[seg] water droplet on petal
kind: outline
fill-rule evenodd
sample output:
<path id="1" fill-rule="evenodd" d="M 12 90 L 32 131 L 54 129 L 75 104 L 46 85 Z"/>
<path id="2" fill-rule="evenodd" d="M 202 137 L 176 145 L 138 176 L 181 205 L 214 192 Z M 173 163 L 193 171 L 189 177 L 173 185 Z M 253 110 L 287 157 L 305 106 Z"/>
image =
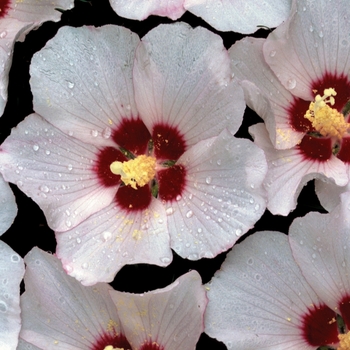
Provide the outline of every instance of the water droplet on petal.
<path id="1" fill-rule="evenodd" d="M 0 34 L 0 38 L 2 38 L 2 39 L 6 37 L 7 35 L 7 31 L 2 31 Z"/>
<path id="2" fill-rule="evenodd" d="M 276 54 L 276 50 L 271 50 L 270 53 L 270 57 L 274 57 Z"/>
<path id="3" fill-rule="evenodd" d="M 86 263 L 84 263 L 81 265 L 82 269 L 87 269 L 89 265 L 89 264 L 85 262 Z"/>
<path id="4" fill-rule="evenodd" d="M 0 301 L 0 312 L 5 313 L 7 312 L 8 308 L 7 304 L 3 301 Z"/>
<path id="5" fill-rule="evenodd" d="M 79 245 L 81 243 L 81 239 L 80 238 L 76 238 L 76 241 Z"/>
<path id="6" fill-rule="evenodd" d="M 96 130 L 91 130 L 91 132 L 90 132 L 93 137 L 97 137 L 98 135 L 98 131 Z"/>
<path id="7" fill-rule="evenodd" d="M 247 261 L 248 266 L 249 265 L 253 265 L 254 261 L 253 258 L 249 258 Z"/>
<path id="8" fill-rule="evenodd" d="M 205 178 L 207 179 L 205 180 L 207 184 L 210 184 L 212 180 L 213 179 L 209 176 Z"/>
<path id="9" fill-rule="evenodd" d="M 242 230 L 240 229 L 236 229 L 235 234 L 237 235 L 235 236 L 240 236 L 242 234 Z"/>
<path id="10" fill-rule="evenodd" d="M 48 186 L 44 185 L 42 185 L 41 187 L 40 185 L 40 190 L 45 193 L 48 193 L 49 191 L 49 190 Z"/>
<path id="11" fill-rule="evenodd" d="M 35 144 L 34 146 L 33 144 L 33 149 L 34 151 L 38 151 L 39 150 L 39 146 Z"/>
<path id="12" fill-rule="evenodd" d="M 21 260 L 20 259 L 19 255 L 15 254 L 14 254 L 12 255 L 11 256 L 11 261 L 15 263 L 17 263 Z"/>
<path id="13" fill-rule="evenodd" d="M 193 216 L 193 212 L 191 210 L 187 212 L 186 215 L 187 218 L 191 218 Z"/>
<path id="14" fill-rule="evenodd" d="M 107 231 L 106 231 L 102 234 L 104 241 L 105 241 L 109 240 L 112 236 L 112 233 Z"/>
<path id="15" fill-rule="evenodd" d="M 168 215 L 172 215 L 174 213 L 174 209 L 171 207 L 166 209 L 166 214 Z"/>
<path id="16" fill-rule="evenodd" d="M 160 261 L 165 264 L 171 263 L 169 262 L 171 261 L 170 258 L 166 257 L 165 257 L 161 258 L 160 257 Z"/>
<path id="17" fill-rule="evenodd" d="M 102 134 L 103 138 L 108 139 L 109 139 L 112 133 L 112 131 L 110 127 L 106 127 L 103 131 Z"/>
<path id="18" fill-rule="evenodd" d="M 72 82 L 68 81 L 67 84 L 69 89 L 70 87 L 70 89 L 74 88 L 75 84 Z"/>
<path id="19" fill-rule="evenodd" d="M 312 32 L 314 31 L 314 29 L 312 25 L 309 26 L 309 31 Z"/>
<path id="20" fill-rule="evenodd" d="M 291 90 L 295 88 L 296 86 L 296 80 L 292 78 L 291 80 L 290 78 L 287 82 L 287 89 Z"/>
<path id="21" fill-rule="evenodd" d="M 176 197 L 176 201 L 180 201 L 182 198 L 182 196 L 181 195 L 177 195 Z"/>

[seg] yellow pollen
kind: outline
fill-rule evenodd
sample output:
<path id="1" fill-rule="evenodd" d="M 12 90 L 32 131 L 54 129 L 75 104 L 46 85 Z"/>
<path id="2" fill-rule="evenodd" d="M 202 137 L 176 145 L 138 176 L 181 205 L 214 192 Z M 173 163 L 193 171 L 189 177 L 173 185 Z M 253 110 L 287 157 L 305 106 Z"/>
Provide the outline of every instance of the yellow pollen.
<path id="1" fill-rule="evenodd" d="M 339 350 L 349 350 L 350 348 L 350 332 L 346 333 L 348 334 L 339 334 L 338 337 L 340 342 L 340 346 L 336 349 Z"/>
<path id="2" fill-rule="evenodd" d="M 339 139 L 341 139 L 350 127 L 350 123 L 347 123 L 344 118 L 344 115 L 340 113 L 335 109 L 329 106 L 333 106 L 335 102 L 334 96 L 336 96 L 336 92 L 333 88 L 329 88 L 324 90 L 324 96 L 316 95 L 315 100 L 309 104 L 309 108 L 304 116 L 307 119 L 311 122 L 316 131 L 320 133 L 322 136 L 331 137 L 336 137 Z"/>
<path id="3" fill-rule="evenodd" d="M 143 155 L 141 155 L 136 158 L 128 161 L 123 162 L 115 161 L 110 165 L 110 169 L 113 174 L 120 175 L 122 180 L 125 185 L 130 185 L 132 188 L 137 189 L 136 185 L 137 186 L 142 187 L 146 184 L 153 179 L 156 173 L 155 166 L 156 168 L 156 160 L 154 157 Z"/>
<path id="4" fill-rule="evenodd" d="M 109 345 L 105 347 L 104 350 L 124 350 L 124 348 L 115 348 L 111 345 Z"/>

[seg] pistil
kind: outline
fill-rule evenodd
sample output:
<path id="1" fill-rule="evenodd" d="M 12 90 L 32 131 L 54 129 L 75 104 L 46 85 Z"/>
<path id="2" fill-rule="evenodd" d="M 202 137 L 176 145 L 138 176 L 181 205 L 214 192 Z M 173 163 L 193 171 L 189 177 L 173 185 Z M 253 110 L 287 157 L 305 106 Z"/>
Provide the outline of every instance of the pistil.
<path id="1" fill-rule="evenodd" d="M 151 181 L 155 177 L 156 171 L 156 160 L 154 157 L 143 155 L 141 155 L 136 158 L 128 161 L 123 162 L 115 161 L 110 165 L 110 169 L 113 174 L 121 176 L 121 180 L 123 181 L 125 185 L 130 185 L 133 189 L 137 189 L 137 186 L 142 187 Z"/>
<path id="2" fill-rule="evenodd" d="M 304 117 L 310 121 L 317 132 L 323 136 L 328 137 L 336 137 L 340 140 L 345 135 L 347 131 L 350 127 L 350 123 L 346 122 L 343 114 L 337 111 L 337 109 L 330 107 L 334 105 L 335 101 L 334 97 L 337 93 L 333 88 L 329 88 L 324 90 L 324 96 L 316 95 L 315 101 L 311 102 L 307 111 Z"/>

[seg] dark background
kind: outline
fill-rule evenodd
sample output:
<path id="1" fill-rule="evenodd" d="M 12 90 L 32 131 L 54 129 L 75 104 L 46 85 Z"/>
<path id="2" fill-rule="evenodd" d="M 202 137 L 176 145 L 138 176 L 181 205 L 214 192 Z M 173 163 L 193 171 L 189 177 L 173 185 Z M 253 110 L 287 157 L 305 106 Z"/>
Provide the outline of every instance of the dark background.
<path id="1" fill-rule="evenodd" d="M 85 25 L 101 26 L 107 24 L 114 24 L 126 27 L 138 34 L 141 38 L 151 29 L 162 23 L 172 23 L 173 21 L 167 18 L 152 16 L 142 22 L 125 19 L 118 16 L 112 9 L 108 0 L 76 0 L 74 9 L 62 13 L 61 21 L 56 23 L 46 22 L 38 29 L 29 33 L 24 42 L 16 43 L 10 75 L 9 92 L 9 98 L 4 114 L 0 119 L 0 143 L 6 138 L 14 127 L 28 115 L 33 112 L 32 99 L 29 83 L 29 66 L 33 54 L 41 49 L 49 39 L 53 37 L 60 27 L 67 25 L 77 27 Z M 183 259 L 174 253 L 173 262 L 166 268 L 145 264 L 131 265 L 125 266 L 117 275 L 112 285 L 116 290 L 139 293 L 167 286 L 182 274 L 194 269 L 198 271 L 202 277 L 203 283 L 207 283 L 220 267 L 226 256 L 227 252 L 212 259 L 202 259 L 198 261 L 191 261 Z M 1 238 L 23 257 L 35 246 L 47 251 L 54 253 L 56 245 L 54 233 L 47 225 L 44 215 L 34 202 L 11 184 L 18 206 L 18 214 L 12 226 Z M 295 217 L 303 216 L 308 212 L 313 210 L 322 211 L 313 189 L 313 182 L 310 182 L 303 190 L 299 197 L 297 209 L 286 217 L 274 216 L 267 211 L 251 231 L 242 237 L 240 241 L 256 231 L 269 230 L 275 230 L 287 233 L 289 226 Z M 201 26 L 207 28 L 222 37 L 225 47 L 229 48 L 237 40 L 243 39 L 243 35 L 231 32 L 224 33 L 216 31 L 205 22 L 191 14 L 187 12 L 177 21 L 188 22 L 192 27 Z M 262 121 L 257 115 L 247 108 L 242 126 L 236 136 L 249 138 L 248 129 L 249 125 Z M 226 349 L 225 345 L 202 334 L 196 349 L 205 349 L 210 348 L 216 350 Z M 259 37 L 266 37 L 269 33 L 268 29 L 261 29 L 252 36 Z"/>

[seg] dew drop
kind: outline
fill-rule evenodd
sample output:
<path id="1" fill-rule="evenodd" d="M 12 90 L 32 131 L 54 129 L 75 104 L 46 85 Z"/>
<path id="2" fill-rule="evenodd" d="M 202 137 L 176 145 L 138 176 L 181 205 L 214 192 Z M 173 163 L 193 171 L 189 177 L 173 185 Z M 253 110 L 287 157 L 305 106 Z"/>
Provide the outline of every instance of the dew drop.
<path id="1" fill-rule="evenodd" d="M 218 163 L 216 164 L 220 166 L 222 162 L 221 159 L 218 159 L 216 163 Z"/>
<path id="2" fill-rule="evenodd" d="M 300 240 L 299 244 L 300 242 L 300 245 L 303 245 L 304 241 L 303 243 L 303 240 Z"/>
<path id="3" fill-rule="evenodd" d="M 275 50 L 271 50 L 273 51 L 270 51 L 270 57 L 274 57 L 276 55 L 276 51 Z"/>
<path id="4" fill-rule="evenodd" d="M 112 236 L 112 233 L 107 231 L 106 231 L 102 234 L 104 241 L 105 241 L 109 240 Z"/>
<path id="5" fill-rule="evenodd" d="M 79 245 L 81 243 L 81 239 L 80 238 L 76 238 L 76 241 Z"/>
<path id="6" fill-rule="evenodd" d="M 67 168 L 70 172 L 73 168 L 73 167 L 70 163 L 67 167 Z"/>
<path id="7" fill-rule="evenodd" d="M 67 273 L 71 273 L 73 271 L 73 267 L 69 265 L 66 265 L 65 264 L 64 269 Z"/>
<path id="8" fill-rule="evenodd" d="M 68 228 L 70 228 L 72 225 L 71 221 L 69 220 L 68 219 L 65 223 Z"/>
<path id="9" fill-rule="evenodd" d="M 313 26 L 311 24 L 309 27 L 309 31 L 312 33 L 314 30 Z"/>
<path id="10" fill-rule="evenodd" d="M 91 133 L 92 137 L 97 137 L 98 135 L 98 131 L 96 130 L 91 130 L 90 135 Z"/>
<path id="11" fill-rule="evenodd" d="M 20 257 L 16 254 L 12 254 L 14 255 L 11 255 L 11 261 L 15 263 L 18 263 L 20 261 Z"/>
<path id="12" fill-rule="evenodd" d="M 205 178 L 207 179 L 205 180 L 207 184 L 210 184 L 212 180 L 213 179 L 209 176 Z"/>
<path id="13" fill-rule="evenodd" d="M 109 139 L 112 133 L 112 131 L 110 127 L 106 127 L 103 131 L 102 134 L 103 138 L 108 139 Z"/>
<path id="14" fill-rule="evenodd" d="M 40 186 L 40 191 L 45 192 L 43 193 L 48 193 L 49 191 L 49 190 L 48 186 L 44 185 Z"/>
<path id="15" fill-rule="evenodd" d="M 187 212 L 186 215 L 187 218 L 191 218 L 193 216 L 193 212 L 191 210 Z"/>
<path id="16" fill-rule="evenodd" d="M 290 78 L 287 82 L 287 89 L 291 90 L 295 88 L 296 86 L 296 80 L 292 78 L 291 80 Z"/>
<path id="17" fill-rule="evenodd" d="M 316 254 L 312 254 L 312 258 L 315 259 L 316 258 Z"/>
<path id="18" fill-rule="evenodd" d="M 9 284 L 8 283 L 8 278 L 7 280 L 6 278 L 2 280 L 2 284 L 5 285 Z"/>
<path id="19" fill-rule="evenodd" d="M 344 260 L 342 263 L 342 267 L 344 267 L 345 269 L 346 265 L 346 261 Z"/>
<path id="20" fill-rule="evenodd" d="M 259 281 L 261 280 L 261 275 L 260 274 L 256 274 L 255 277 L 256 280 Z"/>
<path id="21" fill-rule="evenodd" d="M 322 38 L 323 38 L 324 34 L 322 30 L 319 32 L 319 37 Z"/>
<path id="22" fill-rule="evenodd" d="M 177 195 L 176 197 L 176 201 L 180 201 L 182 198 L 182 196 L 181 195 Z"/>
<path id="23" fill-rule="evenodd" d="M 202 228 L 198 228 L 197 230 L 199 234 L 200 233 L 202 232 Z"/>
<path id="24" fill-rule="evenodd" d="M 73 87 L 74 89 L 75 84 L 73 82 L 69 81 L 67 82 L 68 88 L 72 89 Z"/>
<path id="25" fill-rule="evenodd" d="M 84 263 L 81 265 L 82 269 L 87 269 L 89 265 L 89 264 L 85 262 L 86 263 Z"/>
<path id="26" fill-rule="evenodd" d="M 46 155 L 50 155 L 51 154 L 50 150 L 46 150 L 45 153 Z"/>
<path id="27" fill-rule="evenodd" d="M 4 301 L 0 301 L 0 312 L 5 313 L 6 313 L 8 309 L 7 305 Z"/>
<path id="28" fill-rule="evenodd" d="M 2 39 L 6 37 L 7 35 L 7 31 L 2 31 L 0 34 L 0 38 L 2 38 Z"/>
<path id="29" fill-rule="evenodd" d="M 253 258 L 249 258 L 247 261 L 248 266 L 249 265 L 253 265 L 254 261 Z"/>
<path id="30" fill-rule="evenodd" d="M 236 229 L 235 234 L 237 235 L 235 236 L 240 236 L 242 234 L 242 230 L 240 229 Z"/>
<path id="31" fill-rule="evenodd" d="M 36 143 L 34 146 L 33 144 L 33 149 L 34 151 L 38 151 L 39 149 L 39 147 Z"/>
<path id="32" fill-rule="evenodd" d="M 171 258 L 165 257 L 161 258 L 160 257 L 160 261 L 165 264 L 169 264 L 171 260 L 169 259 Z"/>
<path id="33" fill-rule="evenodd" d="M 171 207 L 166 209 L 166 214 L 168 215 L 172 215 L 174 213 L 174 209 Z"/>

